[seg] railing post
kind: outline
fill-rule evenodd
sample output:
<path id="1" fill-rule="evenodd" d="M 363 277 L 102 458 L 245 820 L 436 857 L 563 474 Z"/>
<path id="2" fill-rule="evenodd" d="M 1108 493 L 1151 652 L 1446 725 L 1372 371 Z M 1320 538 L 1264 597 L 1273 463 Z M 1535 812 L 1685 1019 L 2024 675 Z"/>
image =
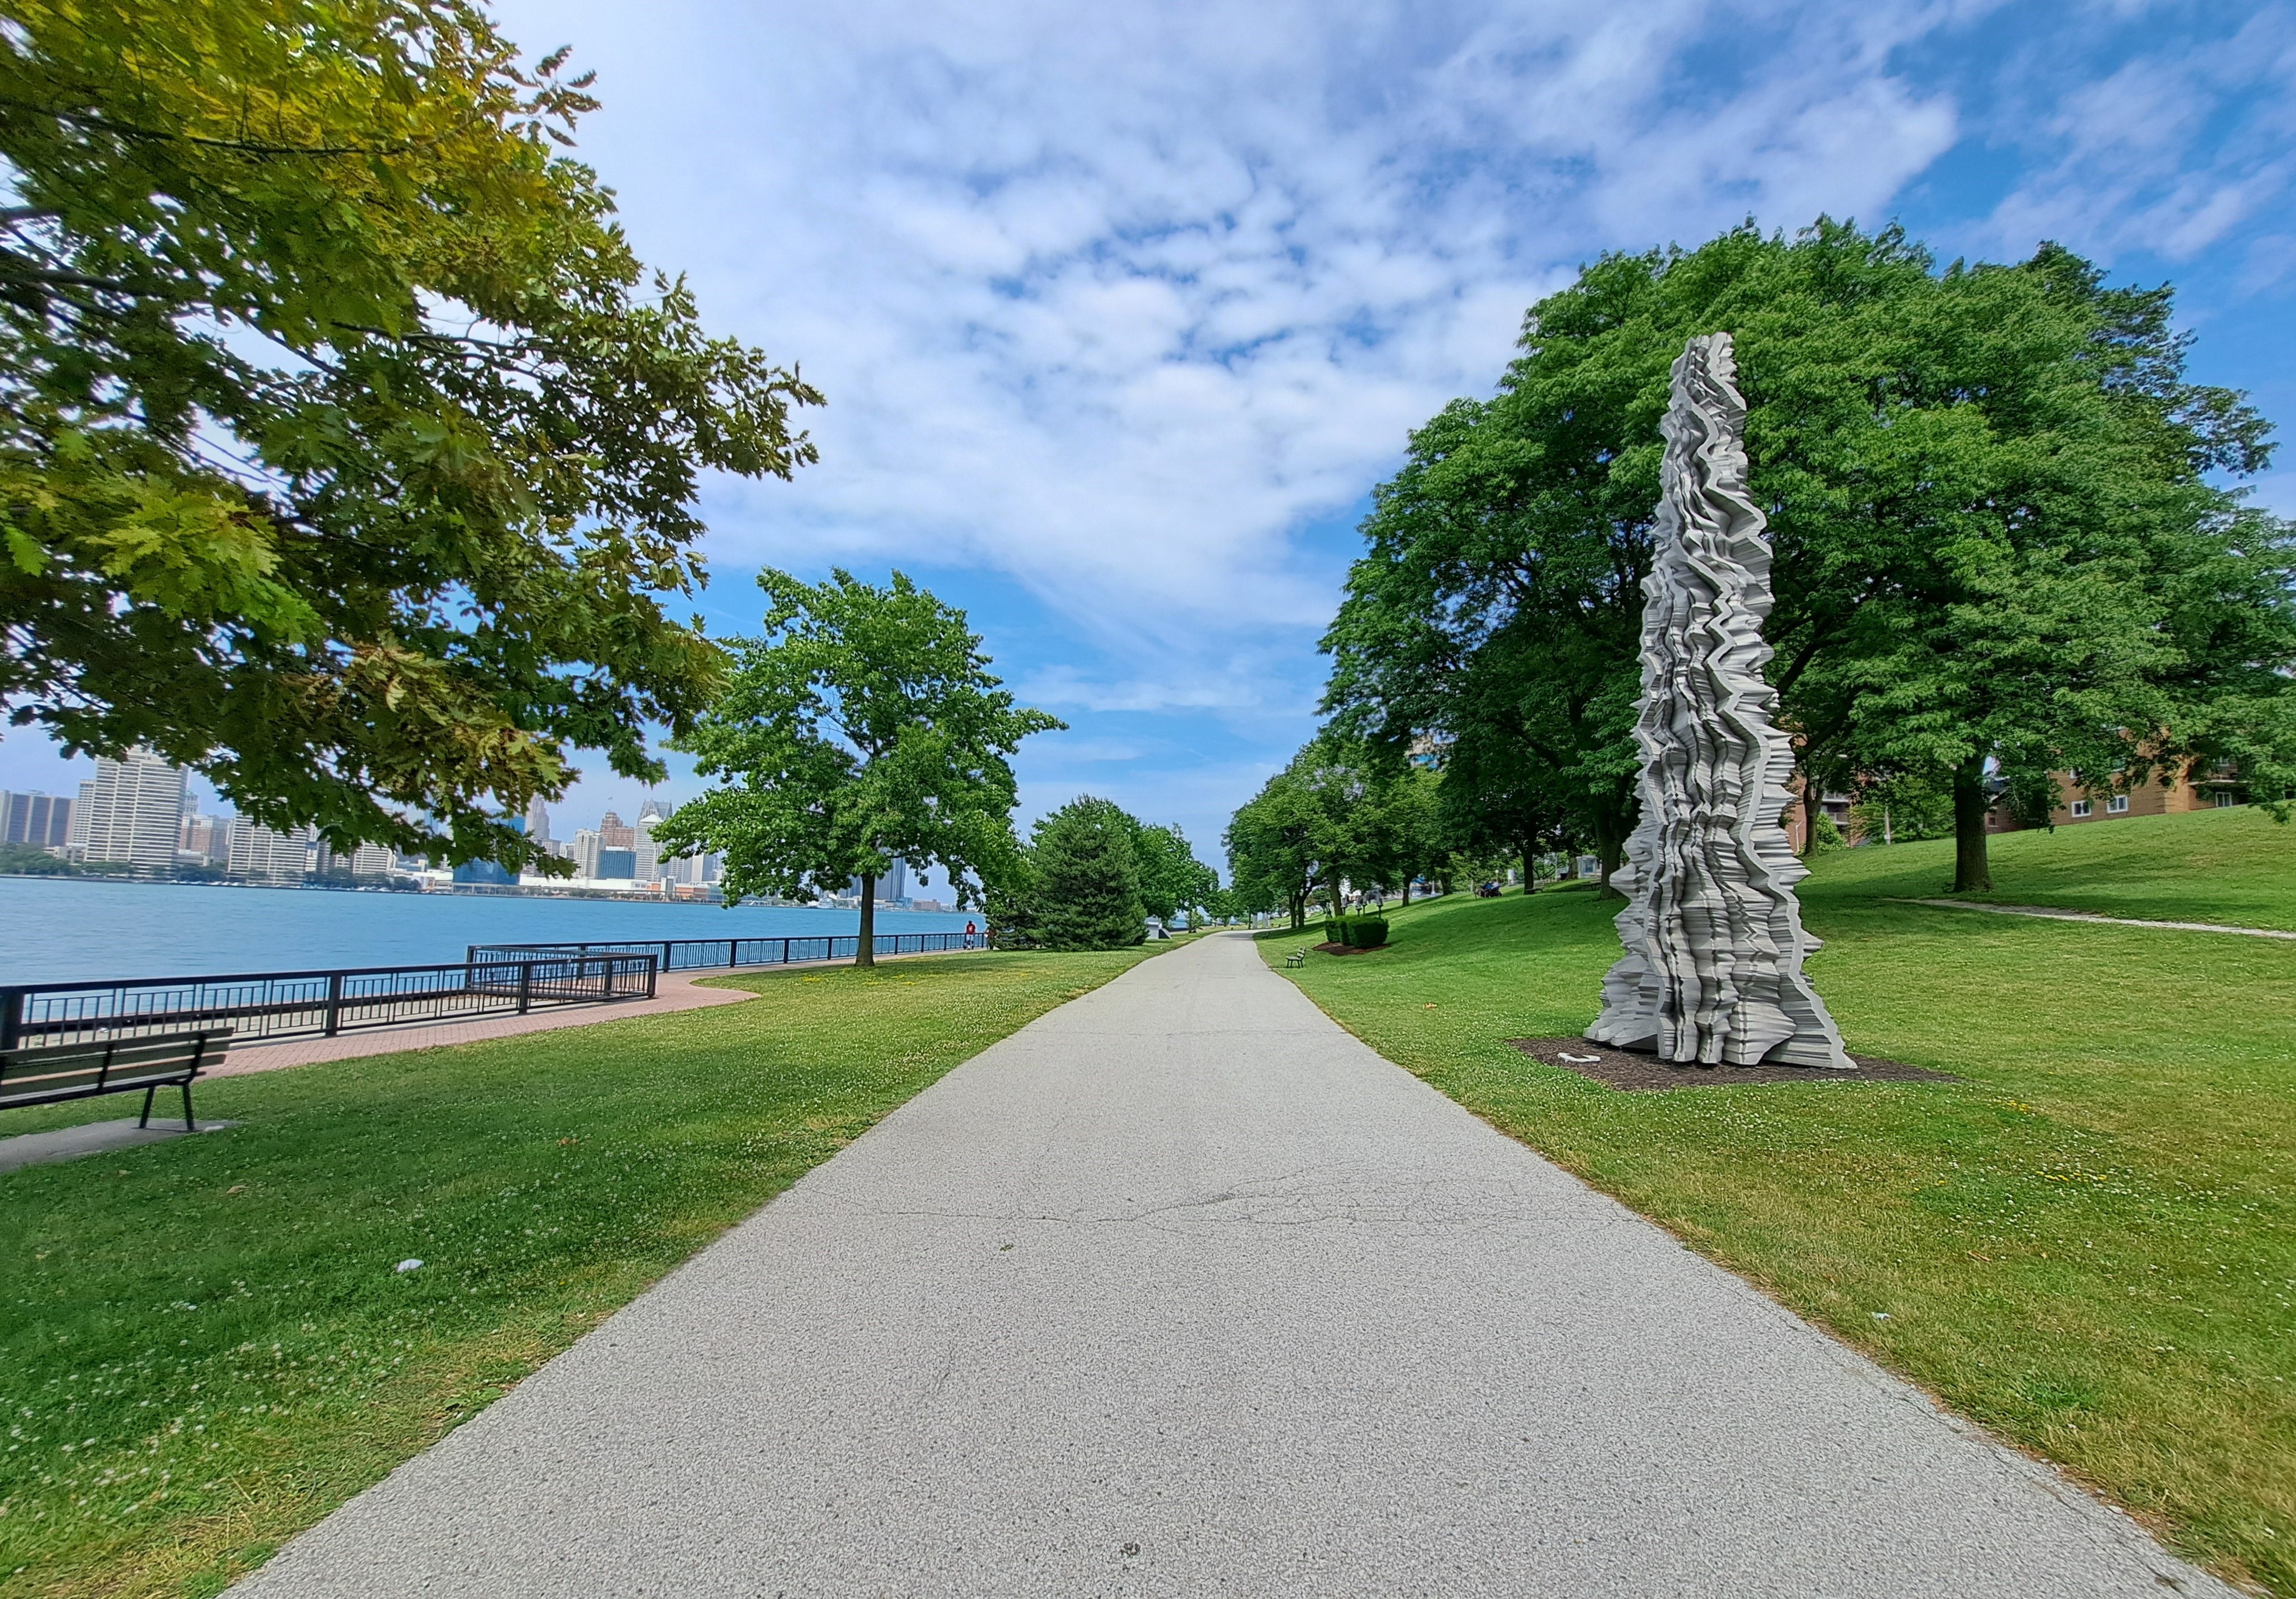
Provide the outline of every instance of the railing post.
<path id="1" fill-rule="evenodd" d="M 339 1035 L 343 982 L 343 972 L 335 972 L 329 974 L 324 1036 L 333 1037 Z"/>
<path id="2" fill-rule="evenodd" d="M 29 992 L 22 988 L 0 989 L 0 1050 L 16 1048 L 20 1043 L 22 1025 L 29 999 Z"/>
<path id="3" fill-rule="evenodd" d="M 533 962 L 529 959 L 521 962 L 517 996 L 518 1002 L 517 1008 L 518 1013 L 522 1015 L 528 1013 L 530 1006 Z"/>
<path id="4" fill-rule="evenodd" d="M 645 997 L 652 999 L 657 996 L 657 986 L 660 974 L 659 969 L 650 964 L 646 973 L 646 989 Z"/>

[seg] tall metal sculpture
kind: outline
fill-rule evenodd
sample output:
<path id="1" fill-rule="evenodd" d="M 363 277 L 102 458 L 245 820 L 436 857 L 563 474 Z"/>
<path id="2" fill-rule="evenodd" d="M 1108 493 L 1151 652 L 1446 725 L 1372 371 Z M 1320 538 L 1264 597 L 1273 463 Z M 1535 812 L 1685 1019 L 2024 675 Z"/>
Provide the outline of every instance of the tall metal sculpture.
<path id="1" fill-rule="evenodd" d="M 1627 952 L 1604 978 L 1603 1011 L 1587 1038 L 1702 1066 L 1776 1063 L 1852 1070 L 1833 1022 L 1803 972 L 1804 956 L 1818 944 L 1804 931 L 1793 886 L 1808 871 L 1793 855 L 1783 825 L 1792 758 L 1789 739 L 1775 726 L 1775 694 L 1762 674 L 1773 652 L 1760 632 L 1772 603 L 1767 521 L 1746 493 L 1745 406 L 1737 390 L 1731 335 L 1695 336 L 1674 365 L 1652 570 L 1646 580 L 1638 725 L 1640 818 L 1614 880 L 1631 902 L 1616 919 Z"/>

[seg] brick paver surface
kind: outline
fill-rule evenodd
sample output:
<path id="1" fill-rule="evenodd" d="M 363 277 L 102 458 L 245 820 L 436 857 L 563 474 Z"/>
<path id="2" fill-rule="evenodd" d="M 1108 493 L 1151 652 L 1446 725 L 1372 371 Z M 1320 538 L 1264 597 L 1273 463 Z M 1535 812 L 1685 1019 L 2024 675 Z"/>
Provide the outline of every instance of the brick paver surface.
<path id="1" fill-rule="evenodd" d="M 668 973 L 659 979 L 655 997 L 603 1004 L 565 1006 L 519 1015 L 483 1017 L 357 1031 L 332 1037 L 309 1037 L 234 1047 L 224 1065 L 206 1075 L 227 1077 L 311 1063 L 460 1044 L 742 1002 L 755 996 L 745 991 L 700 987 L 697 978 L 727 975 L 723 970 L 701 973 Z"/>

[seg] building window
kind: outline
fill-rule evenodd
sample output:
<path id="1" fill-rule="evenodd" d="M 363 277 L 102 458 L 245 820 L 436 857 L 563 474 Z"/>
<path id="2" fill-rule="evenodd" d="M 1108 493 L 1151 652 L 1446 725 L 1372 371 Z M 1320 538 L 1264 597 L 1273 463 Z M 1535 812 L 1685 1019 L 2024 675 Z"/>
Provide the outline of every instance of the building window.
<path id="1" fill-rule="evenodd" d="M 2214 794 L 2214 804 L 2216 808 L 2229 808 L 2234 804 L 2234 795 L 2228 791 L 2219 791 Z"/>
<path id="2" fill-rule="evenodd" d="M 2129 798 L 2126 795 L 2114 795 L 2108 798 L 2107 810 L 2111 814 L 2126 814 L 2129 808 Z"/>
<path id="3" fill-rule="evenodd" d="M 2083 819 L 2090 816 L 2093 810 L 2093 801 L 2087 799 L 2072 800 L 2070 808 L 2071 816 L 2076 819 Z"/>

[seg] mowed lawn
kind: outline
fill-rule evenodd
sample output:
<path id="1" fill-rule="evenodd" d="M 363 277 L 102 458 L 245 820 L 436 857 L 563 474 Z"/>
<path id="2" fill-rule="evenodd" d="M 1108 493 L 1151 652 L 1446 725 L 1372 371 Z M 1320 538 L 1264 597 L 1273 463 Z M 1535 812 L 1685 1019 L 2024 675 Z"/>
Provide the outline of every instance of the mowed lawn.
<path id="1" fill-rule="evenodd" d="M 0 1176 L 0 1591 L 11 1595 L 207 1595 L 499 1395 L 668 1270 L 960 1062 L 1063 1001 L 1120 973 L 1149 951 L 1088 955 L 970 955 L 732 980 L 761 997 L 725 1008 L 218 1080 L 199 1091 L 201 1114 L 245 1123 L 227 1131 Z M 117 1098 L 0 1118 L 0 1135 L 134 1112 Z"/>
<path id="2" fill-rule="evenodd" d="M 1419 905 L 1397 916 L 1389 949 L 1342 957 L 1316 955 L 1293 977 L 1323 1008 L 1392 1060 L 2013 1442 L 2049 1457 L 2139 1513 L 2184 1552 L 2232 1578 L 2296 1596 L 2296 946 L 2282 941 L 2048 922 L 1892 904 L 1878 897 L 1935 875 L 1943 850 L 1923 843 L 1824 857 L 1804 892 L 1809 926 L 1829 942 L 1811 968 L 1852 1049 L 1953 1073 L 1948 1084 L 1730 1086 L 1623 1094 L 1527 1059 L 1505 1039 L 1575 1034 L 1595 1016 L 1600 977 L 1618 952 L 1611 914 L 1588 888 Z M 2227 882 L 2243 921 L 2289 893 L 2292 835 L 2251 812 L 2113 824 L 2079 834 L 2115 864 L 2139 855 L 2113 829 L 2218 841 L 2246 828 L 2245 869 L 2270 881 Z M 2022 877 L 2016 849 L 1996 855 L 1996 882 L 2005 900 L 2082 895 L 2076 861 L 2055 844 L 2036 853 L 2042 883 Z M 2173 900 L 2179 919 L 2234 920 L 2199 882 L 2141 889 L 2149 913 Z M 1316 935 L 1264 938 L 1271 962 Z M 2099 885 L 2095 909 L 2132 908 Z"/>
<path id="3" fill-rule="evenodd" d="M 2095 819 L 2054 829 L 2002 833 L 1989 840 L 1994 890 L 1956 897 L 1985 903 L 2031 905 L 2120 916 L 2296 931 L 2296 821 L 2283 825 L 2255 807 L 2238 807 L 2174 816 Z M 1826 891 L 1917 898 L 1949 897 L 1954 861 L 1949 840 L 1861 849 L 1826 858 Z"/>

